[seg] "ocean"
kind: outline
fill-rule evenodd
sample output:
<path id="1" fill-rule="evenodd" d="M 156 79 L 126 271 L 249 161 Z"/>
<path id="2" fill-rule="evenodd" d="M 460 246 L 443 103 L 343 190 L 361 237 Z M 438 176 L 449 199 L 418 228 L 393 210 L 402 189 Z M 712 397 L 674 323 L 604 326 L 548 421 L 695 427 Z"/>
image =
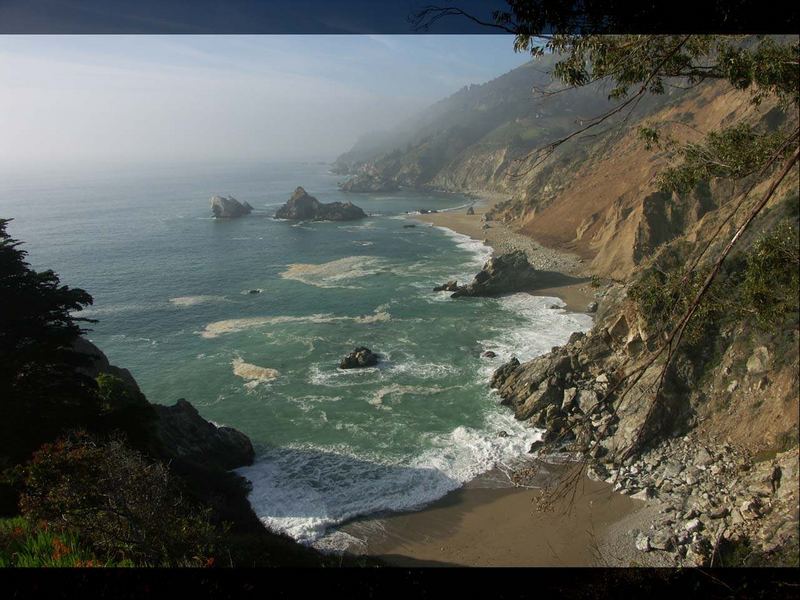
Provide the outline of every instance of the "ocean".
<path id="1" fill-rule="evenodd" d="M 130 370 L 151 402 L 169 404 L 186 397 L 208 420 L 240 429 L 252 439 L 257 453 L 256 463 L 238 471 L 252 483 L 251 504 L 266 526 L 327 550 L 342 541 L 336 526 L 359 516 L 420 508 L 493 468 L 503 468 L 523 458 L 539 432 L 517 422 L 486 385 L 493 370 L 513 356 L 525 361 L 565 342 L 572 332 L 591 328 L 590 316 L 566 313 L 559 299 L 518 294 L 496 299 L 454 299 L 431 288 L 450 279 L 470 280 L 490 254 L 489 247 L 459 234 L 411 220 L 405 213 L 419 209 L 464 210 L 470 200 L 460 195 L 404 192 L 348 195 L 337 190 L 338 178 L 322 163 L 274 163 L 257 165 L 173 166 L 66 173 L 15 173 L 0 178 L 0 217 L 14 218 L 8 232 L 23 242 L 33 268 L 54 270 L 65 284 L 89 291 L 96 303 L 81 314 L 98 320 L 88 335 L 114 363 Z M 352 200 L 371 216 L 347 223 L 279 221 L 271 216 L 299 185 L 323 202 Z M 254 206 L 253 215 L 222 222 L 212 219 L 208 199 L 215 194 L 231 195 Z M 344 371 L 337 364 L 353 347 L 365 345 L 384 357 L 378 367 Z M 497 353 L 494 359 L 480 357 L 486 349 Z"/>

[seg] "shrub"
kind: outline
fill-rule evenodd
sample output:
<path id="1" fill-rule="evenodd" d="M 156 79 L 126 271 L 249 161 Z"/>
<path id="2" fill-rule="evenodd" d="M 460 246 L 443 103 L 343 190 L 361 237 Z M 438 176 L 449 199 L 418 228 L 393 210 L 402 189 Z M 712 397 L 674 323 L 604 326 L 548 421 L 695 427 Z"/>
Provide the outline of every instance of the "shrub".
<path id="1" fill-rule="evenodd" d="M 25 470 L 23 491 L 20 502 L 22 513 L 32 521 L 45 523 L 54 530 L 73 532 L 100 556 L 107 560 L 121 561 L 129 560 L 137 564 L 168 566 L 206 565 L 212 558 L 217 535 L 205 511 L 199 511 L 185 501 L 164 464 L 148 462 L 142 454 L 128 448 L 117 438 L 102 445 L 85 433 L 78 433 L 38 449 Z"/>
<path id="2" fill-rule="evenodd" d="M 773 231 L 759 239 L 753 246 L 748 255 L 742 285 L 742 305 L 750 313 L 754 315 L 758 325 L 764 329 L 768 329 L 779 323 L 786 314 L 797 310 L 800 291 L 800 253 L 797 227 L 788 220 L 784 220 Z"/>

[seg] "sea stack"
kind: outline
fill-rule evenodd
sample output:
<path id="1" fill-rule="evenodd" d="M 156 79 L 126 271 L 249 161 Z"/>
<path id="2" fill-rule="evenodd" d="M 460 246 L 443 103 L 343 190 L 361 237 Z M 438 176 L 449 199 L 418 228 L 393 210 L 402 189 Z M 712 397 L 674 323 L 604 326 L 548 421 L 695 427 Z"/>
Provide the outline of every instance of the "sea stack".
<path id="1" fill-rule="evenodd" d="M 326 221 L 344 221 L 355 220 L 367 217 L 366 213 L 360 208 L 349 202 L 343 203 L 339 202 L 327 203 L 322 203 L 305 191 L 303 187 L 297 187 L 287 203 L 276 211 L 275 217 L 280 219 L 295 220 Z"/>
<path id="2" fill-rule="evenodd" d="M 226 197 L 222 196 L 213 196 L 210 201 L 212 212 L 216 218 L 236 218 L 247 215 L 253 210 L 251 205 L 245 201 L 241 202 L 230 196 Z"/>
<path id="3" fill-rule="evenodd" d="M 524 252 L 520 250 L 515 251 L 490 258 L 471 283 L 457 288 L 451 296 L 454 298 L 461 297 L 492 296 L 529 290 L 537 284 L 537 272 L 530 264 Z M 449 289 L 445 287 L 441 289 Z"/>

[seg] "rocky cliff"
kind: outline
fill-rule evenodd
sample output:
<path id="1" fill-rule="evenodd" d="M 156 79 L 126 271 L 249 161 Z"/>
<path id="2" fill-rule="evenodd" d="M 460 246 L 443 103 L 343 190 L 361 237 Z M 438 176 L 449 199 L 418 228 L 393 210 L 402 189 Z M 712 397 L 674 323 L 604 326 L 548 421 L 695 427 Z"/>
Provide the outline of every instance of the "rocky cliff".
<path id="1" fill-rule="evenodd" d="M 590 476 L 612 483 L 618 491 L 663 504 L 663 519 L 630 541 L 645 551 L 671 552 L 678 562 L 707 564 L 720 546 L 746 543 L 754 553 L 777 556 L 797 565 L 798 515 L 797 449 L 800 433 L 797 278 L 798 176 L 796 168 L 740 242 L 667 367 L 664 354 L 652 359 L 664 342 L 670 310 L 678 310 L 700 283 L 683 270 L 697 262 L 695 273 L 703 275 L 738 225 L 731 217 L 750 181 L 706 180 L 684 194 L 661 192 L 656 177 L 668 164 L 667 153 L 647 148 L 639 136 L 638 127 L 658 122 L 679 142 L 700 141 L 702 133 L 739 121 L 766 131 L 799 116 L 768 101 L 754 106 L 749 96 L 716 83 L 645 99 L 627 119 L 609 120 L 598 132 L 563 143 L 545 160 L 533 152 L 604 108 L 596 90 L 566 91 L 533 99 L 531 86 L 556 91 L 553 83 L 524 68 L 440 103 L 455 114 L 443 118 L 432 110 L 418 136 L 407 135 L 402 145 L 362 154 L 349 172 L 361 169 L 402 185 L 466 192 L 501 192 L 511 199 L 495 205 L 489 216 L 549 247 L 577 254 L 583 259 L 583 275 L 593 277 L 598 305 L 595 327 L 586 335 L 575 334 L 566 345 L 524 364 L 513 360 L 495 372 L 491 385 L 516 417 L 544 430 L 537 452 L 571 451 L 585 459 Z M 477 119 L 481 107 L 504 112 L 494 121 Z M 475 117 L 483 128 L 460 129 L 467 116 Z M 751 194 L 763 193 L 765 185 L 757 185 Z M 490 100 L 506 93 L 511 101 Z M 772 263 L 762 257 L 782 255 Z"/>

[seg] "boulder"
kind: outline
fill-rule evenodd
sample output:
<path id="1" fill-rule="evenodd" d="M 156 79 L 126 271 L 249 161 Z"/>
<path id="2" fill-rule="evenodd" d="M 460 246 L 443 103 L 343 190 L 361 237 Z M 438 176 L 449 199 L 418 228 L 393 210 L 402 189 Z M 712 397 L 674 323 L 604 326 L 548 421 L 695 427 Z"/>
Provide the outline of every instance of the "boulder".
<path id="1" fill-rule="evenodd" d="M 471 206 L 467 209 L 466 214 L 469 215 L 474 215 L 475 213 L 474 208 Z"/>
<path id="2" fill-rule="evenodd" d="M 747 372 L 750 374 L 759 374 L 765 372 L 768 367 L 770 357 L 768 349 L 764 346 L 761 346 L 756 348 L 748 359 L 746 364 Z"/>
<path id="3" fill-rule="evenodd" d="M 248 437 L 235 429 L 223 426 L 219 427 L 202 418 L 194 407 L 186 399 L 181 399 L 173 406 L 154 405 L 159 418 L 155 425 L 157 435 L 171 457 L 183 459 L 205 465 L 214 465 L 227 470 L 252 464 L 255 455 L 253 447 Z"/>
<path id="4" fill-rule="evenodd" d="M 340 369 L 362 368 L 367 367 L 374 366 L 378 363 L 379 357 L 369 349 L 365 347 L 358 347 L 340 361 Z"/>
<path id="5" fill-rule="evenodd" d="M 456 280 L 451 280 L 441 285 L 434 287 L 433 290 L 435 292 L 445 291 L 452 292 L 458 290 L 458 285 Z"/>
<path id="6" fill-rule="evenodd" d="M 275 217 L 280 219 L 295 220 L 326 221 L 344 221 L 355 220 L 368 217 L 362 209 L 349 202 L 345 203 L 338 202 L 328 203 L 321 203 L 314 197 L 309 195 L 302 187 L 298 187 L 287 202 L 276 212 Z"/>
<path id="7" fill-rule="evenodd" d="M 494 358 L 498 355 L 495 352 L 491 351 L 486 351 L 482 353 L 481 356 L 485 358 Z"/>
<path id="8" fill-rule="evenodd" d="M 230 196 L 226 197 L 222 196 L 213 196 L 210 201 L 211 208 L 215 218 L 237 218 L 249 214 L 252 210 L 252 206 L 245 201 L 241 202 Z"/>
<path id="9" fill-rule="evenodd" d="M 535 286 L 537 282 L 537 272 L 529 263 L 527 257 L 523 251 L 517 250 L 510 253 L 490 258 L 471 283 L 461 287 L 452 294 L 452 298 L 463 297 L 491 296 L 528 290 Z"/>
<path id="10" fill-rule="evenodd" d="M 563 398 L 563 388 L 560 387 L 554 378 L 550 378 L 536 389 L 519 405 L 515 409 L 515 418 L 519 420 L 526 420 L 541 410 L 545 409 L 551 405 L 557 405 L 559 411 Z"/>
<path id="11" fill-rule="evenodd" d="M 516 357 L 512 357 L 510 361 L 500 367 L 494 372 L 490 383 L 490 387 L 497 388 L 501 386 L 516 369 L 520 366 L 520 362 Z"/>

